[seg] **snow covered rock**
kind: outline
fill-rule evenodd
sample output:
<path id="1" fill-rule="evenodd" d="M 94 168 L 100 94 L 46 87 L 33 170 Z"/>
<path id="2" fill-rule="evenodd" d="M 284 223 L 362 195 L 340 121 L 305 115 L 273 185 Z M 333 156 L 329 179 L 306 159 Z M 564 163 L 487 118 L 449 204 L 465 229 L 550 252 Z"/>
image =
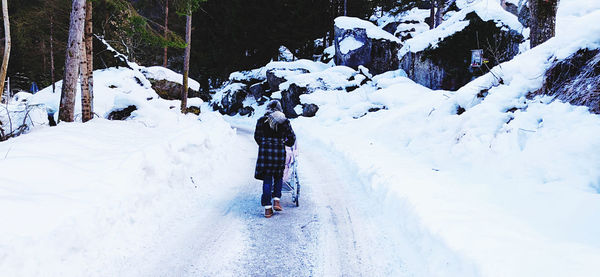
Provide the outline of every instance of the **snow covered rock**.
<path id="1" fill-rule="evenodd" d="M 152 85 L 152 87 L 161 98 L 168 100 L 181 100 L 181 94 L 183 87 L 181 84 L 167 80 L 159 80 L 149 79 Z M 211 96 L 207 93 L 202 93 L 193 89 L 188 88 L 188 98 L 194 98 L 198 97 L 205 101 L 209 101 Z"/>
<path id="2" fill-rule="evenodd" d="M 319 108 L 316 104 L 303 104 L 302 107 L 303 111 L 302 112 L 302 116 L 307 117 L 311 117 L 315 116 Z"/>
<path id="3" fill-rule="evenodd" d="M 507 11 L 513 14 L 518 17 L 519 22 L 525 27 L 529 27 L 530 11 L 528 5 L 528 0 L 501 0 L 501 6 Z"/>
<path id="4" fill-rule="evenodd" d="M 278 61 L 289 61 L 287 62 L 293 61 L 297 59 L 293 54 L 288 48 L 284 46 L 280 46 L 279 49 L 279 53 L 278 58 L 277 56 Z"/>
<path id="5" fill-rule="evenodd" d="M 267 80 L 270 90 L 274 92 L 280 90 L 279 85 L 287 81 L 286 76 L 303 74 L 309 72 L 309 70 L 302 68 L 274 68 L 266 71 Z"/>
<path id="6" fill-rule="evenodd" d="M 376 74 L 397 69 L 399 64 L 397 52 L 401 44 L 399 39 L 378 27 L 370 22 L 356 18 L 350 17 L 339 17 L 335 19 L 335 56 L 334 60 L 336 65 L 345 65 L 356 69 L 360 64 L 366 67 Z"/>
<path id="7" fill-rule="evenodd" d="M 298 84 L 293 83 L 286 89 L 281 92 L 281 97 L 282 95 L 281 102 L 283 111 L 287 118 L 295 118 L 299 116 L 295 109 L 297 105 L 301 104 L 300 99 L 300 95 L 306 94 L 308 90 L 306 87 L 302 87 L 297 85 Z"/>
<path id="8" fill-rule="evenodd" d="M 217 99 L 217 102 L 213 102 L 213 108 L 223 114 L 234 115 L 238 113 L 244 106 L 244 101 L 248 95 L 248 89 L 246 85 L 239 83 L 233 83 L 221 89 L 215 96 L 215 99 Z"/>
<path id="9" fill-rule="evenodd" d="M 257 83 L 250 86 L 249 89 L 250 94 L 257 100 L 258 100 L 267 94 L 266 91 L 269 90 L 269 86 L 267 82 L 260 82 L 262 83 Z"/>
<path id="10" fill-rule="evenodd" d="M 403 56 L 400 63 L 403 70 L 416 82 L 432 89 L 456 90 L 476 77 L 483 74 L 496 65 L 513 58 L 519 51 L 519 45 L 523 40 L 521 33 L 523 28 L 514 15 L 510 14 L 498 6 L 500 16 L 489 18 L 480 15 L 485 12 L 473 8 L 461 10 L 437 28 L 428 31 L 406 41 L 400 52 Z M 484 58 L 488 61 L 478 67 L 471 67 L 471 52 L 475 49 L 482 49 Z"/>
<path id="11" fill-rule="evenodd" d="M 113 111 L 108 114 L 107 119 L 112 120 L 124 120 L 130 117 L 131 115 L 138 108 L 134 105 L 131 105 L 127 107 L 122 109 L 118 109 Z"/>
<path id="12" fill-rule="evenodd" d="M 574 105 L 583 105 L 588 107 L 592 113 L 600 114 L 600 74 L 600 49 L 591 50 L 583 49 L 564 60 L 557 62 L 546 72 L 545 76 L 544 85 L 532 95 L 549 95 L 559 100 L 568 102 Z"/>
<path id="13" fill-rule="evenodd" d="M 170 69 L 158 66 L 154 66 L 152 67 L 140 68 L 140 72 L 150 81 L 152 87 L 161 98 L 168 100 L 181 100 L 181 93 L 183 89 L 182 81 L 182 75 L 171 70 Z M 189 78 L 188 81 L 189 86 L 188 93 L 188 98 L 194 98 L 198 97 L 205 101 L 209 101 L 211 98 L 209 94 L 200 90 L 200 84 L 195 80 Z"/>

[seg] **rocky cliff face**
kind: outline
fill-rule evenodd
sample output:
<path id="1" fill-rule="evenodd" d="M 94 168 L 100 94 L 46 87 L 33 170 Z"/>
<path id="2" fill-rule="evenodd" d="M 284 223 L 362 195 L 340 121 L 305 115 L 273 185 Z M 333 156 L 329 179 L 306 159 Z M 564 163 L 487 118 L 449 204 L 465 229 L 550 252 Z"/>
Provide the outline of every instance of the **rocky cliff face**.
<path id="1" fill-rule="evenodd" d="M 518 54 L 520 44 L 523 40 L 523 36 L 516 31 L 491 20 L 483 21 L 474 11 L 465 16 L 465 20 L 468 20 L 468 25 L 462 30 L 444 38 L 434 46 L 430 46 L 423 50 L 414 52 L 408 51 L 401 59 L 400 66 L 415 82 L 433 89 L 455 90 L 464 85 L 476 77 L 484 74 L 497 64 L 511 59 Z M 482 49 L 484 57 L 487 61 L 480 67 L 471 67 L 471 53 L 472 49 Z"/>
<path id="2" fill-rule="evenodd" d="M 590 111 L 600 115 L 600 50 L 591 50 L 583 49 L 566 59 L 556 63 L 546 72 L 543 87 L 529 96 L 542 95 L 548 95 L 553 96 L 557 99 L 563 101 L 568 102 L 574 105 L 583 105 L 589 107 Z"/>

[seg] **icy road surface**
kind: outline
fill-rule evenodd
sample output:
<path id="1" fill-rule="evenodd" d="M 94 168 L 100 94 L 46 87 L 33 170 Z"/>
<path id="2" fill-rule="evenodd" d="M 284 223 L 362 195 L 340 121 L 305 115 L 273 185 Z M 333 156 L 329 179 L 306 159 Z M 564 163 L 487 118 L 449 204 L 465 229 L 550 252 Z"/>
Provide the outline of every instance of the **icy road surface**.
<path id="1" fill-rule="evenodd" d="M 301 187 L 300 207 L 295 207 L 289 194 L 284 194 L 282 198 L 283 211 L 268 219 L 263 216 L 264 211 L 260 204 L 261 182 L 252 178 L 257 150 L 250 130 L 238 129 L 239 140 L 247 151 L 240 154 L 240 158 L 248 161 L 242 172 L 231 173 L 248 175 L 248 182 L 240 184 L 238 194 L 207 213 L 206 217 L 194 223 L 188 232 L 181 234 L 180 248 L 174 249 L 174 253 L 164 255 L 154 272 L 159 275 L 182 276 L 376 276 L 409 276 L 440 275 L 431 271 L 431 264 L 438 261 L 424 261 L 411 246 L 410 239 L 394 229 L 394 219 L 381 217 L 377 202 L 344 177 L 352 174 L 340 164 L 307 147 L 300 149 L 299 172 Z M 454 275 L 456 266 L 443 261 L 446 271 L 442 275 Z"/>

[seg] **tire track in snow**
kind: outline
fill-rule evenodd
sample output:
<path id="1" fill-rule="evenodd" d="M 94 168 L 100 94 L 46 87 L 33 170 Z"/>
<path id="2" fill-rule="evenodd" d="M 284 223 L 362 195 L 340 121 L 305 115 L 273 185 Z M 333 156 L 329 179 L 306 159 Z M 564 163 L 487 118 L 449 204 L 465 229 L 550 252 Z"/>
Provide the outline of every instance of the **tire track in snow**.
<path id="1" fill-rule="evenodd" d="M 392 274 L 402 274 L 403 269 L 397 255 L 390 256 L 390 249 L 394 244 L 384 240 L 377 223 L 368 217 L 370 210 L 364 211 L 365 207 L 375 204 L 367 200 L 346 183 L 337 165 L 324 158 L 322 153 L 308 149 L 300 149 L 299 173 L 302 187 L 299 207 L 295 207 L 289 194 L 283 194 L 282 201 L 284 211 L 278 212 L 269 220 L 263 217 L 264 209 L 260 206 L 261 182 L 253 179 L 240 185 L 240 191 L 230 204 L 226 214 L 243 221 L 246 249 L 238 261 L 240 270 L 237 274 L 248 276 L 381 276 Z M 252 179 L 257 149 L 250 130 L 240 129 L 237 134 L 246 139 L 244 146 L 253 149 L 240 157 L 248 162 L 251 166 L 236 174 L 244 174 Z M 224 271 L 225 275 L 232 272 Z"/>

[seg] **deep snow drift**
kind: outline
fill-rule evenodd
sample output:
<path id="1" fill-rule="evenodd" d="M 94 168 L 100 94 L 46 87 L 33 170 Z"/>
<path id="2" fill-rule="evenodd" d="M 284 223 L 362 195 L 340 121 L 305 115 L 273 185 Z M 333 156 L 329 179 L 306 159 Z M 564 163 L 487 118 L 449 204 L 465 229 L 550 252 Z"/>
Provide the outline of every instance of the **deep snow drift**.
<path id="1" fill-rule="evenodd" d="M 138 107 L 129 120 L 115 122 L 98 117 L 87 123 L 61 123 L 56 127 L 44 127 L 44 123 L 36 124 L 28 134 L 0 143 L 0 199 L 0 223 L 0 271 L 2 276 L 143 276 L 161 269 L 156 265 L 182 233 L 193 231 L 214 204 L 234 196 L 234 185 L 247 180 L 247 176 L 232 176 L 225 164 L 235 167 L 245 166 L 246 161 L 237 160 L 240 147 L 234 132 L 219 114 L 183 115 L 179 112 L 179 102 L 159 99 L 146 78 L 137 70 L 111 68 L 95 72 L 95 112 L 104 118 L 111 110 L 134 105 Z M 49 87 L 28 98 L 28 103 L 32 105 L 44 104 L 49 110 L 57 110 L 60 94 L 60 82 L 56 94 Z M 231 243 L 241 252 L 245 244 L 235 239 L 236 230 L 231 232 Z M 155 72 L 167 72 L 151 68 Z"/>

